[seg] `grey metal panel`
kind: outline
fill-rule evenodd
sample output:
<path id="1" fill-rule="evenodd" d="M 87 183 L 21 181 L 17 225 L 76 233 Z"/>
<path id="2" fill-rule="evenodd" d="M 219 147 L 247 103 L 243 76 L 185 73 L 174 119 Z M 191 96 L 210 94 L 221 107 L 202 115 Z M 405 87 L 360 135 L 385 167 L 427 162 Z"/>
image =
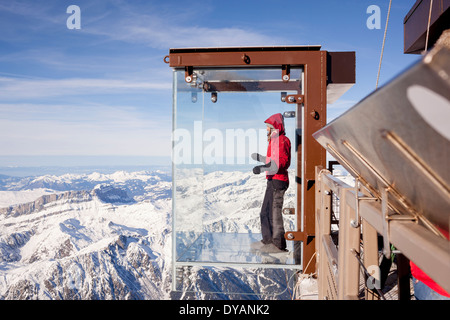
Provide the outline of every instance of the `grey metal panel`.
<path id="1" fill-rule="evenodd" d="M 358 177 L 380 198 L 382 188 L 390 187 L 389 196 L 389 203 L 398 213 L 414 215 L 426 223 L 431 222 L 431 229 L 437 228 L 449 232 L 450 213 L 450 50 L 443 48 L 432 51 L 417 63 L 383 87 L 374 92 L 341 116 L 313 135 L 315 139 L 335 157 L 349 172 Z"/>

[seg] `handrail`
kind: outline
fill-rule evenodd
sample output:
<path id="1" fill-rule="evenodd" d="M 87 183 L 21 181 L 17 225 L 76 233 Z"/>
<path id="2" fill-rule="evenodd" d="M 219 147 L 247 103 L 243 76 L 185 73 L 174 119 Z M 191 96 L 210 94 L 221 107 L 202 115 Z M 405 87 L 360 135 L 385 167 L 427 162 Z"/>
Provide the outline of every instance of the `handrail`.
<path id="1" fill-rule="evenodd" d="M 348 299 L 357 297 L 359 292 L 360 266 L 368 278 L 367 283 L 370 288 L 366 288 L 366 299 L 370 294 L 379 298 L 383 298 L 383 293 L 372 284 L 379 283 L 372 277 L 379 277 L 379 273 L 371 276 L 367 270 L 379 267 L 371 265 L 378 260 L 378 240 L 377 233 L 384 236 L 385 242 L 384 246 L 392 244 L 397 249 L 397 253 L 405 256 L 409 266 L 410 259 L 446 290 L 450 292 L 450 278 L 446 276 L 450 271 L 450 245 L 448 241 L 439 237 L 424 226 L 419 225 L 415 217 L 401 214 L 397 214 L 388 207 L 385 198 L 380 201 L 368 201 L 358 202 L 362 200 L 380 200 L 373 197 L 368 197 L 358 191 L 357 187 L 350 186 L 320 167 L 316 167 L 316 241 L 319 299 Z M 331 218 L 329 211 L 331 204 L 331 191 L 340 199 L 339 243 L 336 247 L 331 238 Z M 408 291 L 408 295 L 401 295 L 409 297 L 409 280 L 407 286 L 401 288 L 399 280 L 399 291 Z M 364 255 L 361 255 L 361 236 L 364 242 Z M 355 228 L 355 219 L 358 224 Z"/>

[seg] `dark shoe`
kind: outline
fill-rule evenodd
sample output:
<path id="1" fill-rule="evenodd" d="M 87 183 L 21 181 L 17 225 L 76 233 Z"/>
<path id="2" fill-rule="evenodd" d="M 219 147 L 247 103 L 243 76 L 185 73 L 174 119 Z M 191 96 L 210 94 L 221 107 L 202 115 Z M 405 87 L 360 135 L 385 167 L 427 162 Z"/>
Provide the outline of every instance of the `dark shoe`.
<path id="1" fill-rule="evenodd" d="M 252 248 L 250 249 L 257 250 L 261 250 L 265 245 L 262 241 L 259 241 L 251 243 L 250 247 Z"/>
<path id="2" fill-rule="evenodd" d="M 284 253 L 288 252 L 288 251 L 284 249 L 284 250 L 277 247 L 272 243 L 265 245 L 261 248 L 261 252 L 268 253 Z"/>

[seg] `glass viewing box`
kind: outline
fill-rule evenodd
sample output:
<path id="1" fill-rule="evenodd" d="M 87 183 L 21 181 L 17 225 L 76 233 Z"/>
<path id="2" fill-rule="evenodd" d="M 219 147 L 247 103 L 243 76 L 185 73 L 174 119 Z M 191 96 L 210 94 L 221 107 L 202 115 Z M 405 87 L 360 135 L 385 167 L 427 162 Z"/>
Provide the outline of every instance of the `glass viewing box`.
<path id="1" fill-rule="evenodd" d="M 287 95 L 296 94 L 302 89 L 302 67 L 291 69 L 291 79 L 287 87 L 281 78 L 280 68 L 246 68 L 196 69 L 193 73 L 191 83 L 185 81 L 185 70 L 174 70 L 173 151 L 173 194 L 174 266 L 210 266 L 272 268 L 288 268 L 300 269 L 294 258 L 293 242 L 288 241 L 288 253 L 263 254 L 251 248 L 251 243 L 262 240 L 259 217 L 266 186 L 265 173 L 254 175 L 251 168 L 259 164 L 250 158 L 252 153 L 266 154 L 268 144 L 265 120 L 275 113 L 283 113 L 290 109 L 295 112 L 295 105 L 288 105 L 283 101 Z M 296 189 L 294 185 L 296 173 L 296 144 L 295 113 L 289 113 L 292 118 L 285 118 L 285 134 L 291 141 L 291 165 L 289 171 L 291 185 L 284 196 L 284 207 L 295 207 Z M 295 216 L 284 215 L 285 230 L 294 230 L 296 225 Z"/>
<path id="2" fill-rule="evenodd" d="M 314 270 L 314 188 L 309 177 L 314 177 L 315 166 L 325 164 L 325 151 L 316 142 L 312 143 L 312 133 L 326 124 L 327 85 L 333 83 L 333 97 L 337 97 L 340 78 L 327 73 L 332 55 L 325 51 L 320 51 L 320 46 L 298 47 L 224 48 L 171 49 L 171 55 L 164 59 L 173 69 L 173 134 L 172 138 L 173 184 L 173 291 L 195 291 L 186 280 L 186 268 L 233 268 L 250 270 L 255 275 L 278 270 L 287 276 L 302 270 L 305 262 L 307 270 Z M 252 172 L 253 167 L 260 164 L 250 158 L 254 152 L 266 156 L 268 143 L 265 120 L 277 113 L 283 114 L 286 135 L 291 141 L 291 163 L 288 171 L 290 183 L 284 196 L 283 217 L 286 235 L 288 252 L 269 254 L 253 250 L 251 244 L 262 239 L 260 227 L 260 213 L 267 182 L 264 172 L 258 175 Z M 346 65 L 340 55 L 333 55 L 334 59 L 339 59 L 339 65 Z M 242 295 L 250 292 L 234 292 Z M 222 291 L 233 289 L 211 289 Z"/>

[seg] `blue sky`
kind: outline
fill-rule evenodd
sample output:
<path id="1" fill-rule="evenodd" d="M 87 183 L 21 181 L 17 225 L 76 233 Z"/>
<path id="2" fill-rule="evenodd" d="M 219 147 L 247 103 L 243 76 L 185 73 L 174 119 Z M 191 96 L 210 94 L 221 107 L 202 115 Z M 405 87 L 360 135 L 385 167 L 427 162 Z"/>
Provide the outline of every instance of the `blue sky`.
<path id="1" fill-rule="evenodd" d="M 116 156 L 132 158 L 162 156 L 170 156 L 172 120 L 172 70 L 162 61 L 170 48 L 190 47 L 298 45 L 319 44 L 327 51 L 356 51 L 357 84 L 329 108 L 330 119 L 337 116 L 374 91 L 389 0 L 257 1 L 166 1 L 78 0 L 62 1 L 11 0 L 0 2 L 0 130 L 0 166 L 16 161 L 19 166 L 22 156 L 38 156 L 40 160 L 49 158 L 41 156 L 84 156 L 95 157 Z M 403 19 L 416 0 L 393 0 L 380 81 L 381 86 L 421 57 L 403 54 Z M 365 24 L 370 15 L 366 13 L 367 7 L 374 4 L 381 8 L 381 29 L 369 30 Z M 81 30 L 68 30 L 66 22 L 70 15 L 65 11 L 70 4 L 81 8 Z"/>

